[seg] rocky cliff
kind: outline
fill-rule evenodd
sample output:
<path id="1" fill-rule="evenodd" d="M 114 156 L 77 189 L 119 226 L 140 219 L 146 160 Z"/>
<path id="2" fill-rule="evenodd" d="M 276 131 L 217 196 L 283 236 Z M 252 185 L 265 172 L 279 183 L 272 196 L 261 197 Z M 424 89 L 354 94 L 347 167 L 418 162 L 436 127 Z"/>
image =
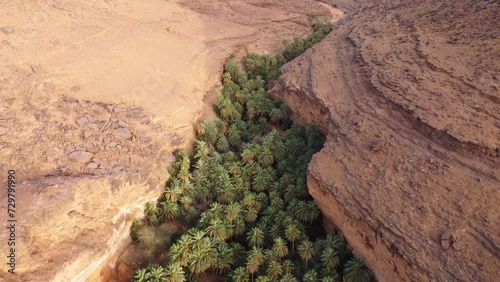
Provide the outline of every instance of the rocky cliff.
<path id="1" fill-rule="evenodd" d="M 308 172 L 309 189 L 328 221 L 339 227 L 356 252 L 362 256 L 380 281 L 497 281 L 499 272 L 500 236 L 500 83 L 500 32 L 498 24 L 500 9 L 498 1 L 334 1 L 324 1 L 346 7 L 348 15 L 335 25 L 334 31 L 324 40 L 301 56 L 283 67 L 281 76 L 272 86 L 271 95 L 285 100 L 301 121 L 317 123 L 327 135 L 327 141 L 323 149 L 314 156 Z"/>

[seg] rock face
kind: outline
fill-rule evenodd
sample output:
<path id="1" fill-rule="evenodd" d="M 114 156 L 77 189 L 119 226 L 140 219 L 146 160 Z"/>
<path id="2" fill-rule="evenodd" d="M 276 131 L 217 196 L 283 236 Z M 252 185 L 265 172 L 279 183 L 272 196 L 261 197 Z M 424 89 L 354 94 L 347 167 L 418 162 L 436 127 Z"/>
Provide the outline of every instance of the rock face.
<path id="1" fill-rule="evenodd" d="M 365 259 L 380 281 L 497 281 L 499 272 L 500 236 L 500 82 L 498 76 L 500 68 L 500 41 L 498 26 L 499 5 L 497 1 L 393 1 L 351 1 L 348 15 L 336 24 L 333 32 L 325 40 L 282 68 L 282 75 L 272 86 L 271 95 L 287 102 L 300 120 L 319 124 L 328 137 L 323 149 L 313 157 L 308 174 L 309 189 L 327 219 L 340 228 L 353 248 Z"/>

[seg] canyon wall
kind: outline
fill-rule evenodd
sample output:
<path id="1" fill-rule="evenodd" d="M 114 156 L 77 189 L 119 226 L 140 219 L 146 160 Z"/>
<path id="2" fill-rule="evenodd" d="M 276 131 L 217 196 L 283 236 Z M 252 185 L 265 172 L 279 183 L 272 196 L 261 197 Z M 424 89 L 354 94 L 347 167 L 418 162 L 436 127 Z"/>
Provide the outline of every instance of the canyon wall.
<path id="1" fill-rule="evenodd" d="M 362 256 L 380 281 L 497 281 L 500 270 L 499 258 L 500 250 L 500 90 L 500 32 L 498 24 L 500 9 L 497 1 L 340 1 L 331 0 L 323 2 L 344 6 L 349 13 L 335 25 L 334 30 L 327 38 L 281 69 L 282 75 L 271 87 L 271 95 L 288 103 L 299 121 L 318 124 L 328 137 L 323 149 L 313 157 L 308 173 L 309 190 L 327 219 L 340 229 L 356 253 Z"/>

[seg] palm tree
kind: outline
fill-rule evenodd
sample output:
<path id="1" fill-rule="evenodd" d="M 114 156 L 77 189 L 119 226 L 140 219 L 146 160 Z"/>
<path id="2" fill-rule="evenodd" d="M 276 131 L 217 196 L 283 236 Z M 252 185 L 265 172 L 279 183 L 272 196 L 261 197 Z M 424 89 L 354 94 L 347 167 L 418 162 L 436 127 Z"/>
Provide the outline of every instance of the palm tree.
<path id="1" fill-rule="evenodd" d="M 355 256 L 348 260 L 348 261 L 344 266 L 344 278 L 346 282 L 367 282 L 371 281 L 372 275 L 371 271 L 369 270 L 363 262 L 358 256 Z"/>
<path id="2" fill-rule="evenodd" d="M 318 216 L 319 216 L 320 212 L 315 202 L 313 201 L 300 201 L 297 206 L 297 209 L 295 209 L 295 216 L 300 220 L 307 223 L 311 223 Z"/>
<path id="3" fill-rule="evenodd" d="M 188 168 L 182 167 L 177 174 L 177 178 L 185 182 L 188 182 L 191 176 L 191 173 L 189 171 L 189 166 Z"/>
<path id="4" fill-rule="evenodd" d="M 282 113 L 282 120 L 288 120 L 290 118 L 291 114 L 291 110 L 286 103 L 281 103 L 280 108 L 280 109 Z"/>
<path id="5" fill-rule="evenodd" d="M 226 243 L 225 242 L 217 244 L 216 248 L 217 252 L 217 261 L 215 266 L 214 267 L 215 271 L 221 274 L 225 273 L 230 270 L 234 262 L 233 255 L 234 257 L 233 249 Z"/>
<path id="6" fill-rule="evenodd" d="M 290 273 L 292 272 L 294 267 L 294 263 L 290 260 L 284 260 L 282 266 L 283 264 L 283 270 L 286 275 L 286 273 Z"/>
<path id="7" fill-rule="evenodd" d="M 278 108 L 273 108 L 270 113 L 270 118 L 271 122 L 277 125 L 278 128 L 280 125 L 280 121 L 282 120 L 283 116 L 282 110 Z"/>
<path id="8" fill-rule="evenodd" d="M 298 282 L 298 280 L 290 273 L 288 273 L 284 275 L 280 281 L 281 282 Z"/>
<path id="9" fill-rule="evenodd" d="M 280 237 L 274 239 L 274 244 L 272 249 L 275 255 L 280 258 L 283 258 L 288 255 L 288 247 L 285 241 Z"/>
<path id="10" fill-rule="evenodd" d="M 215 190 L 217 190 L 217 200 L 222 203 L 228 204 L 234 202 L 237 196 L 237 192 L 235 187 L 228 183 L 227 182 L 227 186 L 223 187 L 219 187 Z"/>
<path id="11" fill-rule="evenodd" d="M 142 269 L 137 270 L 135 276 L 133 277 L 133 281 L 138 282 L 145 282 L 150 280 L 151 276 L 149 272 L 146 268 L 142 268 Z"/>
<path id="12" fill-rule="evenodd" d="M 243 218 L 241 217 L 239 217 L 235 220 L 234 225 L 234 235 L 238 236 L 244 234 L 244 233 L 246 229 L 246 224 Z"/>
<path id="13" fill-rule="evenodd" d="M 329 247 L 328 247 L 324 249 L 321 256 L 321 260 L 324 266 L 331 269 L 335 269 L 338 265 L 340 261 L 337 253 L 333 248 Z"/>
<path id="14" fill-rule="evenodd" d="M 189 263 L 188 267 L 191 272 L 197 275 L 204 273 L 207 269 L 212 268 L 217 262 L 217 251 L 215 247 L 213 241 L 212 243 L 209 239 L 205 241 L 202 245 L 192 250 L 192 256 Z"/>
<path id="15" fill-rule="evenodd" d="M 271 282 L 272 280 L 267 276 L 263 276 L 261 275 L 260 277 L 259 275 L 255 281 L 256 282 Z"/>
<path id="16" fill-rule="evenodd" d="M 261 228 L 255 227 L 254 227 L 249 231 L 247 233 L 247 241 L 250 246 L 255 247 L 253 246 L 261 247 L 264 243 L 265 236 L 264 232 Z"/>
<path id="17" fill-rule="evenodd" d="M 165 189 L 164 196 L 167 201 L 172 202 L 177 202 L 183 193 L 183 188 L 182 190 L 181 186 L 175 186 L 171 185 Z"/>
<path id="18" fill-rule="evenodd" d="M 191 222 L 198 217 L 199 213 L 199 211 L 193 206 L 189 206 L 188 208 L 184 210 L 182 218 L 185 223 L 189 223 Z"/>
<path id="19" fill-rule="evenodd" d="M 323 278 L 322 277 L 321 282 L 334 282 L 339 281 L 339 275 L 335 269 L 326 268 L 322 268 L 320 274 Z"/>
<path id="20" fill-rule="evenodd" d="M 241 205 L 237 202 L 232 202 L 234 203 L 230 203 L 226 208 L 226 219 L 227 219 L 229 223 L 233 223 L 239 216 L 241 212 Z"/>
<path id="21" fill-rule="evenodd" d="M 231 79 L 231 74 L 228 72 L 224 72 L 223 77 L 223 84 L 227 83 L 227 82 L 231 81 L 232 77 Z"/>
<path id="22" fill-rule="evenodd" d="M 264 262 L 265 258 L 264 252 L 262 248 L 254 246 L 249 252 L 248 254 L 248 258 L 251 259 L 255 260 L 260 264 L 262 264 Z"/>
<path id="23" fill-rule="evenodd" d="M 266 168 L 270 166 L 274 163 L 274 159 L 272 151 L 268 147 L 264 147 L 258 156 L 258 162 L 262 167 Z"/>
<path id="24" fill-rule="evenodd" d="M 283 269 L 282 265 L 278 262 L 274 261 L 271 261 L 267 269 L 267 275 L 271 277 L 273 281 L 277 281 L 277 278 L 281 275 L 283 274 Z"/>
<path id="25" fill-rule="evenodd" d="M 161 202 L 160 216 L 164 222 L 169 220 L 173 220 L 179 217 L 180 213 L 180 208 L 178 204 L 174 202 L 166 201 L 162 201 L 164 202 Z"/>
<path id="26" fill-rule="evenodd" d="M 302 235 L 302 231 L 298 228 L 296 224 L 289 224 L 285 229 L 285 235 L 286 239 L 292 243 L 292 251 L 294 251 L 295 241 L 297 241 Z"/>
<path id="27" fill-rule="evenodd" d="M 193 198 L 187 195 L 185 195 L 181 197 L 180 200 L 179 200 L 184 210 L 188 209 L 193 203 Z"/>
<path id="28" fill-rule="evenodd" d="M 245 212 L 245 220 L 250 223 L 255 222 L 258 216 L 258 211 L 254 208 L 252 207 L 248 207 Z"/>
<path id="29" fill-rule="evenodd" d="M 223 218 L 225 213 L 225 209 L 224 205 L 221 204 L 217 202 L 214 202 L 211 206 L 211 207 L 209 211 L 213 214 L 215 218 Z"/>
<path id="30" fill-rule="evenodd" d="M 266 177 L 264 176 L 262 172 L 260 173 L 258 173 L 254 178 L 252 182 L 253 187 L 256 192 L 260 192 L 265 191 L 268 189 L 268 185 Z"/>
<path id="31" fill-rule="evenodd" d="M 187 266 L 190 260 L 191 256 L 191 248 L 192 242 L 190 236 L 187 234 L 185 234 L 180 237 L 178 241 L 170 247 L 169 254 L 170 261 L 177 264 L 182 267 L 183 267 Z"/>
<path id="32" fill-rule="evenodd" d="M 304 276 L 303 282 L 317 282 L 319 281 L 318 277 L 318 273 L 313 269 L 312 269 L 308 271 L 307 271 Z"/>
<path id="33" fill-rule="evenodd" d="M 195 152 L 196 150 L 195 158 L 199 160 L 207 160 L 210 152 L 208 147 L 205 141 L 199 140 L 195 143 Z"/>
<path id="34" fill-rule="evenodd" d="M 241 174 L 242 167 L 242 163 L 240 161 L 236 161 L 236 162 L 231 163 L 228 168 L 228 172 L 232 175 L 235 176 L 239 176 L 240 172 Z M 239 178 L 235 178 L 234 180 L 238 179 Z"/>
<path id="35" fill-rule="evenodd" d="M 205 230 L 208 235 L 213 238 L 217 241 L 222 241 L 226 240 L 229 236 L 228 232 L 228 228 L 224 222 L 224 221 L 218 218 L 216 218 L 211 221 L 209 226 Z"/>
<path id="36" fill-rule="evenodd" d="M 219 152 L 227 152 L 229 149 L 229 143 L 225 136 L 220 136 L 217 140 L 216 147 Z"/>
<path id="37" fill-rule="evenodd" d="M 246 208 L 256 208 L 260 205 L 259 204 L 257 200 L 257 194 L 250 192 L 246 191 L 248 192 L 245 192 L 242 202 L 242 205 Z"/>
<path id="38" fill-rule="evenodd" d="M 146 268 L 149 270 L 150 276 L 152 281 L 156 281 L 163 282 L 167 280 L 167 273 L 166 273 L 164 268 L 161 266 L 157 264 L 151 264 Z"/>
<path id="39" fill-rule="evenodd" d="M 335 250 L 340 250 L 342 247 L 342 243 L 341 238 L 337 235 L 328 234 L 325 240 L 325 246 L 327 246 L 332 248 Z"/>
<path id="40" fill-rule="evenodd" d="M 237 267 L 233 272 L 231 276 L 233 282 L 248 282 L 250 281 L 249 274 L 246 269 L 245 267 Z"/>
<path id="41" fill-rule="evenodd" d="M 309 260 L 313 257 L 315 252 L 315 248 L 313 243 L 307 239 L 304 239 L 300 244 L 298 248 L 298 251 L 299 255 L 306 263 L 307 264 Z"/>
<path id="42" fill-rule="evenodd" d="M 248 148 L 245 148 L 242 152 L 241 154 L 242 162 L 245 164 L 249 163 L 250 161 L 254 159 L 255 155 L 255 153 L 252 149 Z"/>
<path id="43" fill-rule="evenodd" d="M 229 128 L 228 130 L 228 134 L 227 138 L 230 145 L 234 147 L 239 147 L 241 144 L 242 143 L 241 138 L 241 132 L 237 125 L 236 124 L 232 124 Z"/>
<path id="44" fill-rule="evenodd" d="M 148 202 L 145 207 L 145 212 L 144 210 L 145 216 L 150 224 L 155 225 L 159 223 L 159 217 L 158 219 L 159 211 L 159 210 L 156 203 L 152 201 L 153 202 Z"/>
<path id="45" fill-rule="evenodd" d="M 181 266 L 175 263 L 171 263 L 167 266 L 166 271 L 167 277 L 166 282 L 186 282 L 185 273 Z"/>
<path id="46" fill-rule="evenodd" d="M 246 267 L 248 271 L 251 275 L 252 279 L 250 280 L 254 281 L 254 274 L 259 270 L 260 264 L 259 262 L 254 259 L 247 259 Z"/>

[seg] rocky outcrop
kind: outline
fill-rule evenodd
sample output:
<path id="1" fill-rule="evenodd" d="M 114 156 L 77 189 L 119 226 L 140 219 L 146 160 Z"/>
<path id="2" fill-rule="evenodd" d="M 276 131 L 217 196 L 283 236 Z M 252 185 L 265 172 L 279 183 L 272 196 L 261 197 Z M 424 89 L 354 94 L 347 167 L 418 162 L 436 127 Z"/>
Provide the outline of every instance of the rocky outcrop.
<path id="1" fill-rule="evenodd" d="M 282 68 L 282 75 L 272 86 L 271 95 L 287 102 L 301 121 L 317 123 L 328 136 L 323 149 L 313 157 L 308 173 L 309 189 L 327 219 L 339 227 L 356 252 L 362 256 L 380 281 L 496 281 L 499 272 L 500 236 L 500 148 L 499 57 L 500 35 L 497 23 L 500 9 L 497 1 L 393 1 L 357 1 L 350 4 L 350 13 L 335 26 L 334 30 L 325 40 Z"/>

